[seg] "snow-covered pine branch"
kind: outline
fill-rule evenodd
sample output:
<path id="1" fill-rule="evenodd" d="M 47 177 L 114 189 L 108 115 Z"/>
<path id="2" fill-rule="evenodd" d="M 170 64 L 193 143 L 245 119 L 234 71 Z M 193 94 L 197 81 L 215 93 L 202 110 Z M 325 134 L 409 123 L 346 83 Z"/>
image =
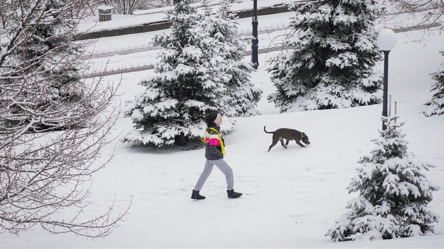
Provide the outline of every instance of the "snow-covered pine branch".
<path id="1" fill-rule="evenodd" d="M 444 114 L 444 70 L 441 64 L 441 68 L 438 71 L 431 74 L 433 79 L 435 80 L 435 83 L 432 88 L 432 91 L 435 91 L 434 96 L 433 94 L 432 99 L 425 104 L 427 106 L 425 110 L 422 112 L 427 116 L 440 115 Z"/>

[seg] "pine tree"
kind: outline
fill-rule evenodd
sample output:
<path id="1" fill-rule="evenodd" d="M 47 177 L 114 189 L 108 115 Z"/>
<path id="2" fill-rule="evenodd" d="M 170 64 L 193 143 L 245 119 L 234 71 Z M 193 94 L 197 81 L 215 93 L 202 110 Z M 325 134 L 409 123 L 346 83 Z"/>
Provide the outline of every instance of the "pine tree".
<path id="1" fill-rule="evenodd" d="M 432 166 L 415 158 L 413 153 L 407 152 L 407 143 L 399 128 L 403 123 L 396 124 L 397 116 L 390 118 L 383 117 L 388 128 L 384 131 L 380 131 L 380 137 L 373 142 L 378 146 L 367 155 L 360 158 L 357 177 L 353 178 L 348 188 L 349 192 L 358 192 L 360 196 L 349 201 L 347 208 L 352 209 L 342 216 L 330 230 L 325 234 L 336 241 L 362 239 L 387 239 L 423 235 L 427 232 L 433 232 L 433 222 L 439 222 L 439 215 L 429 210 L 427 206 L 432 200 L 432 191 L 437 191 L 439 187 L 426 179 L 422 170 L 428 170 Z"/>
<path id="2" fill-rule="evenodd" d="M 124 142 L 135 142 L 160 146 L 171 144 L 185 145 L 188 139 L 199 139 L 205 126 L 202 119 L 208 111 L 216 111 L 226 116 L 246 116 L 255 114 L 253 107 L 257 104 L 261 91 L 253 88 L 248 78 L 252 66 L 241 62 L 242 43 L 235 40 L 233 36 L 236 26 L 233 21 L 221 17 L 217 18 L 198 14 L 194 8 L 190 7 L 190 0 L 185 0 L 176 4 L 174 11 L 169 13 L 168 20 L 173 22 L 171 35 L 155 36 L 153 45 L 163 47 L 164 51 L 159 54 L 160 62 L 155 69 L 158 76 L 139 83 L 146 87 L 146 91 L 136 96 L 136 100 L 128 105 L 126 115 L 131 117 L 137 130 L 132 132 L 125 137 Z"/>
<path id="3" fill-rule="evenodd" d="M 324 0 L 304 3 L 294 3 L 291 7 L 296 14 L 292 23 L 296 34 L 294 38 L 287 41 L 286 46 L 291 49 L 289 53 L 284 52 L 270 59 L 271 65 L 268 71 L 272 73 L 272 80 L 278 91 L 268 96 L 268 100 L 272 101 L 284 112 L 293 108 L 303 110 L 342 108 L 380 103 L 382 96 L 381 86 L 382 80 L 380 76 L 373 71 L 373 67 L 382 57 L 376 45 L 376 33 L 372 30 L 375 20 L 383 11 L 380 0 Z"/>
<path id="4" fill-rule="evenodd" d="M 38 19 L 41 13 L 48 13 L 52 20 L 35 23 L 29 38 L 18 44 L 17 48 L 10 56 L 14 60 L 12 73 L 8 79 L 3 82 L 6 84 L 23 84 L 23 78 L 29 78 L 29 75 L 39 72 L 37 81 L 42 82 L 38 85 L 34 84 L 32 89 L 22 88 L 20 93 L 25 101 L 32 101 L 41 111 L 52 107 L 51 100 L 61 100 L 62 97 L 65 102 L 77 101 L 81 98 L 84 87 L 79 71 L 82 62 L 78 59 L 82 52 L 80 45 L 73 42 L 76 31 L 77 21 L 73 18 L 69 18 L 66 10 L 76 8 L 72 5 L 79 4 L 64 0 L 53 1 L 41 2 L 37 4 L 33 1 L 24 1 L 19 4 L 28 11 L 35 7 L 38 10 L 32 18 Z M 42 123 L 38 129 L 45 130 L 66 126 L 54 120 L 53 122 Z M 6 36 L 13 36 L 18 33 L 19 26 L 6 26 L 4 27 Z M 23 123 L 29 122 L 29 118 L 24 115 L 22 119 L 17 119 L 7 125 L 13 126 Z M 13 113 L 27 113 L 18 105 L 14 105 L 10 107 Z M 16 23 L 20 23 L 22 16 L 18 15 L 10 15 L 9 18 L 13 19 Z M 13 1 L 9 7 L 10 8 L 19 3 Z M 83 106 L 86 110 L 89 107 Z"/>
<path id="5" fill-rule="evenodd" d="M 225 83 L 227 87 L 227 93 L 229 100 L 226 104 L 232 108 L 225 114 L 230 117 L 256 115 L 260 113 L 255 109 L 263 91 L 258 88 L 254 87 L 250 80 L 250 74 L 254 69 L 251 63 L 244 61 L 244 53 L 247 46 L 247 42 L 234 36 L 238 29 L 238 25 L 235 14 L 230 12 L 230 4 L 226 1 L 222 1 L 218 10 L 214 16 L 210 14 L 207 5 L 207 1 L 203 1 L 203 5 L 206 13 L 205 20 L 198 24 L 208 34 L 210 38 L 215 39 L 218 45 L 214 48 L 213 53 L 218 56 L 222 57 L 224 72 L 227 78 Z"/>
<path id="6" fill-rule="evenodd" d="M 427 116 L 440 115 L 444 114 L 444 70 L 442 69 L 439 71 L 431 74 L 433 79 L 436 81 L 432 88 L 432 91 L 436 91 L 431 100 L 426 103 L 428 107 L 423 113 Z"/>

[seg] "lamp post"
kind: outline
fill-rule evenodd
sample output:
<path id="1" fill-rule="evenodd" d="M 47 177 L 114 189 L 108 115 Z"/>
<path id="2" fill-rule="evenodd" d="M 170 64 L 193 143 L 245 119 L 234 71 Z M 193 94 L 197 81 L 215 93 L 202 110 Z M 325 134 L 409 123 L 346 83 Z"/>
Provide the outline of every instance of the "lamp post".
<path id="1" fill-rule="evenodd" d="M 379 34 L 377 41 L 378 46 L 384 53 L 384 76 L 383 99 L 383 108 L 382 115 L 386 117 L 387 117 L 387 108 L 388 102 L 387 104 L 388 94 L 388 60 L 389 52 L 395 47 L 397 40 L 395 33 L 392 30 L 388 29 L 383 29 Z M 387 128 L 383 120 L 382 125 L 382 129 L 385 130 Z"/>
<path id="2" fill-rule="evenodd" d="M 259 65 L 258 58 L 258 32 L 257 28 L 258 28 L 257 9 L 257 0 L 254 0 L 253 13 L 253 18 L 252 22 L 253 30 L 252 34 L 254 38 L 253 37 L 252 44 L 252 60 L 253 66 L 257 69 Z"/>

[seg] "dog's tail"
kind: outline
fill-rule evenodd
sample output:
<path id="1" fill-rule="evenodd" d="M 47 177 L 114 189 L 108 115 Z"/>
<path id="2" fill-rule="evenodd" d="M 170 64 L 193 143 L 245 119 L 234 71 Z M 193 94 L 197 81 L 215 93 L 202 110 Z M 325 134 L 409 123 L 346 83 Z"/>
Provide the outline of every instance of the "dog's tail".
<path id="1" fill-rule="evenodd" d="M 273 134 L 275 132 L 270 132 L 266 131 L 265 127 L 266 129 L 266 126 L 264 126 L 264 131 L 267 133 Z"/>

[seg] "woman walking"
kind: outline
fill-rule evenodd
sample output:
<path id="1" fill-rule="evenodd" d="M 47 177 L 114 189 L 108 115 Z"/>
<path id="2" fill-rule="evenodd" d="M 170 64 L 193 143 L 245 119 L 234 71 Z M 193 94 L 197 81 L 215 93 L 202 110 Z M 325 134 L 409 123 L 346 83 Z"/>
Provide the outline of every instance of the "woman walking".
<path id="1" fill-rule="evenodd" d="M 218 167 L 225 175 L 227 184 L 227 192 L 228 198 L 239 198 L 242 194 L 234 191 L 234 181 L 233 172 L 230 166 L 224 161 L 223 156 L 225 155 L 224 144 L 223 140 L 220 135 L 220 126 L 222 123 L 222 116 L 218 113 L 214 112 L 206 114 L 205 121 L 208 126 L 205 133 L 204 137 L 204 141 L 206 144 L 205 156 L 207 160 L 205 164 L 204 169 L 197 182 L 192 193 L 191 199 L 205 199 L 206 197 L 199 194 L 205 182 L 210 175 L 214 166 Z"/>

